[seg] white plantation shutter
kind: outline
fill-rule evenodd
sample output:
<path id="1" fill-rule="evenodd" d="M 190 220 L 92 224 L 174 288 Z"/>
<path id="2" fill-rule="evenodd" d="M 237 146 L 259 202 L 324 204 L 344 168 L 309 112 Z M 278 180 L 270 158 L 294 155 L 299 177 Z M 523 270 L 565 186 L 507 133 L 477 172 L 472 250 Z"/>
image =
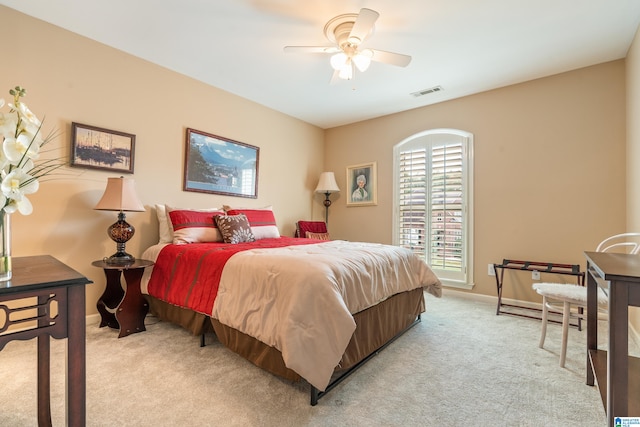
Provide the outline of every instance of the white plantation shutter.
<path id="1" fill-rule="evenodd" d="M 463 215 L 462 192 L 462 145 L 458 142 L 448 144 L 434 144 L 431 149 L 431 169 L 429 186 L 431 195 L 431 227 L 429 235 L 431 244 L 430 249 L 431 254 L 430 261 L 433 268 L 455 271 L 460 271 L 463 267 L 462 238 L 462 219 Z"/>
<path id="2" fill-rule="evenodd" d="M 399 192 L 399 206 L 400 216 L 398 225 L 399 229 L 399 245 L 410 249 L 424 257 L 427 247 L 426 203 L 427 183 L 426 178 L 427 174 L 426 167 L 427 158 L 425 149 L 420 149 L 401 152 L 399 162 L 400 173 Z"/>
<path id="3" fill-rule="evenodd" d="M 425 260 L 444 283 L 463 286 L 471 284 L 471 219 L 470 215 L 471 185 L 471 135 L 465 132 L 450 130 L 437 130 L 421 133 L 406 140 L 394 147 L 395 192 L 394 244 L 411 249 Z"/>

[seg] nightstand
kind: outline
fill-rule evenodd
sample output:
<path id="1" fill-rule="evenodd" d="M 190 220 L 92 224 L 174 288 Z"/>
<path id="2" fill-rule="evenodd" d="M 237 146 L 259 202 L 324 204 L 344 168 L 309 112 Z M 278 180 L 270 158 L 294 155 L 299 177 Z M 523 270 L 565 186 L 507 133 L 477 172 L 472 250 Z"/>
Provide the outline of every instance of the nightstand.
<path id="1" fill-rule="evenodd" d="M 101 316 L 100 327 L 108 326 L 115 329 L 119 329 L 119 338 L 135 333 L 145 331 L 144 319 L 149 310 L 148 303 L 141 293 L 140 284 L 145 267 L 153 266 L 154 262 L 149 260 L 138 259 L 131 263 L 123 264 L 109 264 L 103 260 L 93 261 L 92 265 L 103 269 L 106 277 L 106 287 L 104 292 L 97 302 L 97 308 Z M 123 289 L 121 278 L 123 274 L 127 290 Z"/>

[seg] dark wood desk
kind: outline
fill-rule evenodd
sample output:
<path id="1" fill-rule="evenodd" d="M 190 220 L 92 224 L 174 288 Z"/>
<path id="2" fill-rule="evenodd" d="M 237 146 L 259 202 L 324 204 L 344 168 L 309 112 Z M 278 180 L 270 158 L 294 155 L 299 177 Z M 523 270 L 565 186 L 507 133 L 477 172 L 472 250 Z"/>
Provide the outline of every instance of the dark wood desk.
<path id="1" fill-rule="evenodd" d="M 593 385 L 596 379 L 607 415 L 608 426 L 614 426 L 614 417 L 640 417 L 640 359 L 628 356 L 628 306 L 640 306 L 640 256 L 636 255 L 609 253 L 585 252 L 587 263 L 587 348 L 588 352 L 587 363 L 587 385 Z M 597 289 L 600 285 L 608 295 L 608 351 L 597 350 Z"/>
<path id="2" fill-rule="evenodd" d="M 38 376 L 38 426 L 51 426 L 50 397 L 50 337 L 58 339 L 67 338 L 66 395 L 66 418 L 68 426 L 84 426 L 86 422 L 86 389 L 85 332 L 86 328 L 85 309 L 85 285 L 93 282 L 51 256 L 13 257 L 13 275 L 10 281 L 0 283 L 0 302 L 12 301 L 11 308 L 4 304 L 0 304 L 0 310 L 4 312 L 5 323 L 0 326 L 0 351 L 11 340 L 27 340 L 37 337 L 38 362 L 37 372 Z"/>

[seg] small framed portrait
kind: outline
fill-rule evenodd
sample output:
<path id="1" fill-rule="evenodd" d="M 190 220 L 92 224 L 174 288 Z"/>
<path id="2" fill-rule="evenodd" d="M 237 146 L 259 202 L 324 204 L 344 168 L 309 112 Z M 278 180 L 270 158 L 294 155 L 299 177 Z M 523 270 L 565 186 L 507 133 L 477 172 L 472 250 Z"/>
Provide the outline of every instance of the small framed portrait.
<path id="1" fill-rule="evenodd" d="M 186 135 L 186 147 L 183 190 L 197 192 L 252 198 L 257 198 L 259 148 L 255 146 L 188 128 Z"/>
<path id="2" fill-rule="evenodd" d="M 376 162 L 370 162 L 346 167 L 347 206 L 364 206 L 377 205 L 377 187 Z"/>
<path id="3" fill-rule="evenodd" d="M 70 165 L 77 167 L 107 170 L 117 172 L 134 173 L 135 135 L 72 122 L 71 158 Z"/>

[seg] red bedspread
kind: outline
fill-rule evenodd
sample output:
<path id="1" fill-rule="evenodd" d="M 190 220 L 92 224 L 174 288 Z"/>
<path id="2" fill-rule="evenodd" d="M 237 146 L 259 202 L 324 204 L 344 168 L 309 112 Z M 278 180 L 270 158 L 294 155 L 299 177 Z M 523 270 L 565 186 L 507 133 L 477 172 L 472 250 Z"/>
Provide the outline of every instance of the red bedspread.
<path id="1" fill-rule="evenodd" d="M 187 308 L 207 315 L 211 315 L 221 276 L 224 266 L 229 258 L 238 252 L 258 248 L 274 248 L 304 244 L 319 243 L 318 240 L 305 239 L 286 237 L 262 239 L 255 242 L 235 244 L 217 243 L 198 243 L 178 245 L 167 245 L 161 251 L 155 263 L 148 286 L 148 294 L 161 300 L 180 307 Z"/>

